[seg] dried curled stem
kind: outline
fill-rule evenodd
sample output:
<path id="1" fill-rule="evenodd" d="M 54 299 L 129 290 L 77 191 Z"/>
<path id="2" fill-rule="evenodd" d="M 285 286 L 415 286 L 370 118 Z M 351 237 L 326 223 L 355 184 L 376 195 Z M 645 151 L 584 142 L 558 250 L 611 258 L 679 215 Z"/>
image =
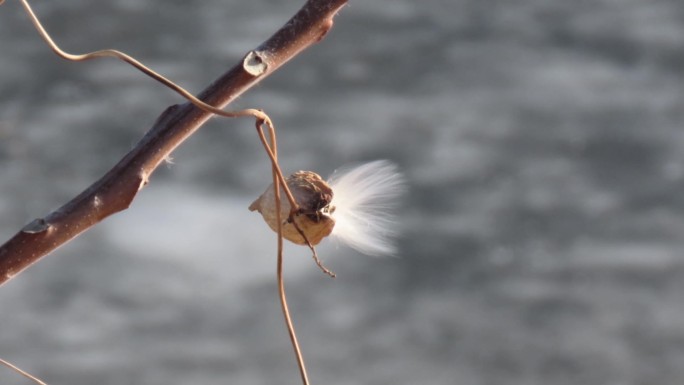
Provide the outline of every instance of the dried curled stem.
<path id="1" fill-rule="evenodd" d="M 281 182 L 291 207 L 288 220 L 292 221 L 299 211 L 299 206 L 288 187 L 277 160 L 277 150 L 274 125 L 266 113 L 256 109 L 246 109 L 238 111 L 225 111 L 215 106 L 225 105 L 306 48 L 322 39 L 332 26 L 332 18 L 347 0 L 311 0 L 279 31 L 247 56 L 242 63 L 226 73 L 197 97 L 128 55 L 115 50 L 102 50 L 79 55 L 67 53 L 57 46 L 43 27 L 26 0 L 20 0 L 29 17 L 43 39 L 58 56 L 71 61 L 83 61 L 103 57 L 114 57 L 127 63 L 173 90 L 189 101 L 190 105 L 172 106 L 164 112 L 138 145 L 104 176 L 76 197 L 45 217 L 36 219 L 0 247 L 0 285 L 53 250 L 112 214 L 127 208 L 137 192 L 146 184 L 151 173 L 177 146 L 194 132 L 213 114 L 226 117 L 251 116 L 255 118 L 260 138 L 271 161 L 278 220 L 278 263 L 277 268 L 278 286 L 283 313 L 297 359 L 303 383 L 309 385 L 304 363 L 287 305 L 282 272 L 283 255 L 282 218 L 280 218 L 280 186 Z M 335 276 L 322 265 L 313 246 L 304 233 L 297 227 L 312 251 L 314 259 L 324 272 Z M 45 383 L 4 360 L 0 362 L 41 385 Z M 272 149 L 268 144 L 263 133 L 264 124 L 270 130 Z"/>
<path id="2" fill-rule="evenodd" d="M 66 52 L 57 45 L 37 17 L 27 0 L 20 0 L 21 3 L 34 26 L 42 38 L 55 54 L 66 60 L 77 62 L 107 57 L 115 58 L 125 62 L 177 93 L 194 105 L 204 111 L 228 118 L 251 116 L 255 118 L 257 127 L 265 150 L 269 156 L 277 177 L 281 183 L 291 207 L 291 212 L 288 220 L 293 222 L 298 231 L 302 235 L 311 251 L 314 261 L 328 275 L 335 277 L 334 273 L 322 265 L 314 247 L 292 218 L 299 213 L 299 206 L 289 188 L 274 153 L 265 141 L 260 127 L 266 125 L 275 136 L 275 128 L 270 117 L 261 109 L 246 109 L 235 111 L 226 111 L 207 104 L 179 85 L 143 64 L 132 56 L 117 50 L 107 49 L 90 52 L 83 54 L 74 54 Z"/>
<path id="3" fill-rule="evenodd" d="M 332 27 L 334 17 L 347 0 L 307 0 L 306 4 L 282 27 L 272 36 L 247 54 L 244 59 L 213 82 L 195 98 L 202 103 L 188 103 L 171 106 L 164 111 L 138 144 L 107 173 L 78 195 L 58 209 L 29 223 L 0 247 L 0 284 L 4 283 L 57 248 L 111 215 L 128 208 L 140 189 L 146 185 L 151 174 L 170 154 L 178 146 L 198 129 L 215 113 L 221 116 L 250 115 L 266 124 L 271 120 L 260 110 L 244 110 L 240 114 L 216 110 L 225 106 L 248 89 L 265 78 L 302 51 L 321 40 Z M 280 172 L 281 183 L 284 179 Z"/>
<path id="4" fill-rule="evenodd" d="M 283 271 L 283 220 L 281 216 L 281 204 L 280 187 L 281 183 L 291 205 L 291 210 L 287 221 L 292 223 L 301 235 L 313 253 L 313 257 L 318 266 L 328 275 L 335 278 L 335 274 L 323 266 L 317 255 L 315 248 L 311 243 L 306 235 L 298 226 L 294 220 L 294 216 L 298 214 L 299 210 L 297 203 L 293 196 L 281 171 L 277 158 L 277 141 L 275 127 L 270 121 L 265 124 L 268 127 L 270 136 L 270 142 L 266 139 L 263 128 L 265 122 L 257 121 L 256 126 L 257 132 L 264 148 L 270 158 L 272 165 L 272 173 L 274 192 L 277 240 L 277 283 L 281 308 L 291 342 L 297 361 L 300 373 L 301 379 L 304 385 L 309 385 L 309 382 L 304 359 L 297 339 L 296 334 L 288 306 L 284 284 Z"/>
<path id="5" fill-rule="evenodd" d="M 256 126 L 259 137 L 265 150 L 269 156 L 272 164 L 274 175 L 278 180 L 278 184 L 274 183 L 274 192 L 277 192 L 276 201 L 276 210 L 277 214 L 276 223 L 278 223 L 279 234 L 282 234 L 282 228 L 283 222 L 280 216 L 280 196 L 279 185 L 282 184 L 283 189 L 286 194 L 291 207 L 287 222 L 293 224 L 295 228 L 302 237 L 312 253 L 312 257 L 319 268 L 326 274 L 333 278 L 337 277 L 334 273 L 323 265 L 317 254 L 316 249 L 294 219 L 294 217 L 300 214 L 300 208 L 293 195 L 283 175 L 277 159 L 277 151 L 275 145 L 275 128 L 271 121 L 265 123 L 272 136 L 271 142 L 273 147 L 269 146 L 267 141 L 263 132 L 263 122 L 257 121 Z"/>
<path id="6" fill-rule="evenodd" d="M 204 111 L 228 118 L 251 116 L 255 118 L 258 131 L 265 150 L 268 154 L 277 177 L 281 183 L 291 207 L 291 212 L 288 220 L 293 222 L 311 250 L 316 264 L 328 275 L 335 278 L 335 274 L 323 266 L 314 247 L 292 219 L 299 211 L 299 206 L 289 188 L 274 153 L 265 141 L 261 127 L 265 124 L 275 136 L 275 128 L 270 117 L 261 109 L 246 109 L 235 111 L 226 111 L 207 104 L 179 85 L 143 64 L 132 56 L 117 50 L 107 49 L 95 51 L 83 54 L 72 54 L 65 51 L 56 44 L 35 14 L 27 0 L 20 0 L 21 3 L 34 26 L 44 40 L 54 53 L 64 59 L 75 62 L 86 61 L 99 58 L 110 57 L 126 62 L 146 75 L 159 82 L 180 95 L 194 105 Z M 5 1 L 1 0 L 0 5 Z"/>
<path id="7" fill-rule="evenodd" d="M 40 385 L 47 385 L 46 383 L 35 376 L 27 372 L 13 364 L 3 359 L 0 359 L 0 364 L 1 364 L 29 379 Z M 2 1 L 0 1 L 0 6 L 2 3 Z"/>
<path id="8" fill-rule="evenodd" d="M 137 69 L 146 75 L 163 84 L 183 97 L 197 107 L 204 111 L 225 117 L 239 117 L 250 116 L 262 121 L 270 121 L 270 118 L 262 110 L 254 109 L 245 109 L 237 111 L 226 111 L 210 105 L 200 100 L 191 93 L 167 78 L 156 72 L 129 55 L 119 51 L 110 49 L 99 50 L 83 54 L 72 54 L 63 50 L 55 43 L 38 18 L 29 4 L 27 0 L 20 0 L 21 3 L 34 26 L 42 38 L 57 55 L 64 59 L 75 62 L 86 61 L 98 58 L 111 57 L 124 61 Z M 5 1 L 1 0 L 0 5 Z"/>
<path id="9" fill-rule="evenodd" d="M 151 78 L 157 81 L 180 95 L 198 108 L 206 112 L 229 118 L 250 116 L 255 118 L 257 126 L 265 124 L 273 130 L 273 124 L 270 118 L 263 110 L 257 109 L 246 109 L 235 111 L 226 111 L 208 104 L 202 101 L 181 86 L 148 67 L 133 57 L 121 51 L 110 49 L 99 50 L 90 52 L 83 54 L 74 54 L 66 52 L 57 45 L 42 24 L 30 5 L 27 0 L 20 0 L 20 1 L 31 21 L 41 37 L 55 54 L 66 60 L 76 62 L 86 61 L 101 58 L 109 57 L 118 59 L 129 64 Z M 269 153 L 271 159 L 275 168 L 277 168 L 277 175 L 283 183 L 283 187 L 286 191 L 286 194 L 293 208 L 298 208 L 297 203 L 290 192 L 278 163 L 275 160 L 273 154 Z M 0 0 L 1 6 L 5 0 Z M 267 152 L 271 150 L 267 147 L 265 147 Z"/>
<path id="10" fill-rule="evenodd" d="M 281 212 L 280 184 L 281 180 L 287 192 L 287 185 L 278 167 L 277 154 L 277 143 L 274 125 L 268 125 L 271 145 L 266 140 L 263 130 L 263 125 L 257 123 L 256 128 L 264 148 L 271 158 L 272 162 L 272 174 L 274 189 L 274 196 L 276 209 L 277 233 L 277 283 L 281 308 L 292 345 L 297 361 L 303 385 L 309 385 L 309 382 L 304 359 L 298 342 L 290 313 L 285 291 L 283 273 L 283 234 Z"/>

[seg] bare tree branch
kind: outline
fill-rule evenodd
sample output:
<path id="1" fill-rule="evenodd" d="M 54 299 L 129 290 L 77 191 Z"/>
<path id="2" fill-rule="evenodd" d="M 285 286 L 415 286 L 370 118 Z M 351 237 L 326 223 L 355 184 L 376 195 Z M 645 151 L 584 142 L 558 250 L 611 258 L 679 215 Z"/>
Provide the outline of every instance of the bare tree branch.
<path id="1" fill-rule="evenodd" d="M 27 225 L 0 247 L 0 285 L 8 280 L 41 258 L 114 213 L 127 209 L 139 190 L 146 185 L 150 176 L 171 152 L 205 123 L 213 115 L 188 103 L 168 107 L 137 145 L 117 164 L 99 180 L 66 204 L 44 217 L 36 219 Z M 198 95 L 199 99 L 210 105 L 223 108 L 244 92 L 302 51 L 322 39 L 333 25 L 333 18 L 340 8 L 346 4 L 346 0 L 308 0 L 306 4 L 279 30 L 269 39 L 246 55 L 242 61 L 220 77 Z"/>

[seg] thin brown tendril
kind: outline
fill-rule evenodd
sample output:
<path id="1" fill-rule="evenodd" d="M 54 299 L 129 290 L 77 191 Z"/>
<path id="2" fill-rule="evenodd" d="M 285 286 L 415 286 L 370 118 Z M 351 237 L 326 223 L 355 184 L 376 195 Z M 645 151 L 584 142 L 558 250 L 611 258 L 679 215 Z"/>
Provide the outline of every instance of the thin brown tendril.
<path id="1" fill-rule="evenodd" d="M 264 111 L 257 109 L 245 109 L 238 111 L 225 111 L 205 103 L 197 98 L 191 93 L 182 87 L 146 66 L 134 58 L 120 51 L 108 49 L 95 51 L 84 54 L 71 54 L 64 51 L 54 42 L 41 23 L 26 0 L 20 0 L 30 19 L 42 38 L 57 55 L 67 60 L 77 62 L 90 60 L 103 57 L 111 57 L 119 59 L 127 63 L 176 92 L 197 107 L 207 112 L 226 117 L 234 117 L 251 116 L 256 119 L 257 128 L 265 124 L 271 132 L 275 133 L 275 129 L 270 118 Z M 287 185 L 275 155 L 262 137 L 261 140 L 279 179 L 282 184 L 291 207 L 291 216 L 298 211 L 299 207 Z M 260 135 L 263 136 L 263 132 L 259 131 Z M 0 5 L 5 1 L 0 0 Z"/>
<path id="2" fill-rule="evenodd" d="M 174 91 L 199 108 L 207 112 L 226 117 L 253 116 L 256 120 L 257 129 L 264 124 L 275 134 L 275 129 L 270 118 L 264 111 L 257 109 L 245 109 L 237 111 L 225 111 L 205 103 L 197 98 L 191 93 L 182 87 L 146 66 L 134 58 L 120 51 L 108 49 L 95 51 L 84 54 L 71 54 L 64 51 L 55 43 L 35 14 L 27 0 L 20 0 L 30 19 L 42 38 L 57 55 L 67 60 L 77 62 L 90 60 L 103 57 L 111 57 L 119 59 L 125 62 Z M 259 129 L 262 142 L 276 172 L 277 176 L 282 183 L 288 199 L 291 205 L 291 213 L 298 212 L 299 207 L 288 187 L 275 156 L 263 137 L 263 132 Z M 1 6 L 5 0 L 0 0 Z"/>
<path id="3" fill-rule="evenodd" d="M 40 385 L 47 385 L 47 384 L 35 376 L 25 371 L 13 364 L 5 360 L 1 359 L 0 360 L 0 364 L 1 364 L 9 368 L 19 374 L 31 380 Z M 2 5 L 3 1 L 4 0 L 0 0 L 0 5 Z"/>
<path id="4" fill-rule="evenodd" d="M 272 124 L 267 124 L 270 135 L 271 147 L 268 143 L 263 132 L 263 126 L 261 122 L 257 122 L 256 127 L 264 148 L 271 158 L 272 164 L 272 174 L 274 189 L 274 195 L 276 211 L 277 233 L 277 279 L 278 289 L 281 307 L 290 338 L 295 354 L 300 372 L 301 379 L 304 385 L 309 385 L 309 382 L 304 359 L 297 339 L 286 298 L 283 275 L 283 244 L 280 189 L 280 185 L 281 179 L 288 196 L 291 198 L 287 185 L 278 166 L 277 155 L 277 146 L 275 128 Z M 297 203 L 292 198 L 291 202 Z"/>
<path id="5" fill-rule="evenodd" d="M 280 192 L 281 185 L 290 203 L 291 209 L 288 219 L 302 236 L 311 250 L 316 264 L 328 275 L 335 278 L 335 274 L 323 266 L 317 255 L 315 248 L 294 221 L 294 216 L 299 212 L 299 207 L 288 186 L 280 168 L 277 158 L 277 148 L 275 128 L 269 116 L 261 110 L 255 109 L 245 109 L 238 111 L 225 111 L 205 103 L 180 86 L 147 67 L 132 57 L 120 51 L 108 49 L 91 52 L 84 54 L 71 54 L 64 51 L 54 42 L 41 23 L 26 0 L 20 0 L 30 19 L 42 38 L 55 53 L 64 59 L 77 62 L 90 60 L 103 57 L 111 57 L 124 61 L 177 93 L 203 111 L 225 117 L 234 117 L 251 116 L 256 119 L 256 126 L 259 137 L 271 161 L 276 211 L 277 227 L 277 278 L 279 295 L 283 314 L 299 368 L 302 381 L 304 385 L 309 385 L 305 364 L 297 339 L 287 303 L 283 277 L 283 243 Z M 40 385 L 48 385 L 42 381 L 6 361 L 0 359 L 0 363 L 31 379 Z M 263 131 L 264 124 L 269 129 L 271 146 L 267 141 Z M 6 1 L 0 0 L 0 6 Z"/>
<path id="6" fill-rule="evenodd" d="M 201 110 L 221 116 L 228 117 L 232 117 L 251 116 L 264 121 L 270 121 L 270 117 L 262 111 L 257 109 L 246 109 L 238 111 L 225 111 L 205 103 L 197 98 L 191 93 L 175 83 L 154 71 L 132 57 L 120 51 L 108 49 L 91 52 L 83 54 L 71 54 L 64 51 L 54 42 L 41 23 L 26 0 L 20 0 L 31 21 L 43 39 L 53 51 L 59 56 L 64 59 L 77 62 L 90 60 L 103 57 L 111 57 L 119 59 L 125 62 L 179 94 Z M 1 0 L 0 4 L 5 1 Z"/>
<path id="7" fill-rule="evenodd" d="M 307 245 L 312 252 L 312 256 L 315 262 L 320 269 L 326 274 L 335 279 L 336 274 L 324 266 L 322 262 L 319 258 L 316 251 L 315 246 L 313 246 L 304 232 L 300 228 L 294 220 L 292 213 L 291 213 L 288 221 L 292 223 L 298 232 L 304 239 Z"/>
<path id="8" fill-rule="evenodd" d="M 271 120 L 266 120 L 268 121 L 257 120 L 256 124 L 257 132 L 264 148 L 268 155 L 275 173 L 283 187 L 291 207 L 291 215 L 299 210 L 299 206 L 293 196 L 281 171 L 277 158 L 277 150 L 274 145 L 273 149 L 269 145 L 263 133 L 263 125 L 265 124 L 269 129 L 272 138 L 275 138 L 275 128 Z M 278 186 L 274 184 L 274 188 L 278 191 Z"/>
<path id="9" fill-rule="evenodd" d="M 311 243 L 305 233 L 299 227 L 294 219 L 299 211 L 299 207 L 290 190 L 284 178 L 277 159 L 277 155 L 275 147 L 272 149 L 268 143 L 263 132 L 263 126 L 264 122 L 257 121 L 256 126 L 261 142 L 271 161 L 274 172 L 277 178 L 282 185 L 290 203 L 291 209 L 288 218 L 288 222 L 293 224 L 295 228 L 303 238 L 312 252 L 312 256 L 315 262 L 324 273 L 334 278 L 336 277 L 335 273 L 324 266 L 318 256 L 315 248 Z M 275 133 L 275 128 L 271 121 L 265 122 L 272 136 L 271 142 L 274 143 Z M 278 215 L 276 218 L 280 228 L 282 225 L 280 214 L 280 201 L 278 197 L 277 206 Z M 279 193 L 279 186 L 274 183 L 274 189 Z"/>

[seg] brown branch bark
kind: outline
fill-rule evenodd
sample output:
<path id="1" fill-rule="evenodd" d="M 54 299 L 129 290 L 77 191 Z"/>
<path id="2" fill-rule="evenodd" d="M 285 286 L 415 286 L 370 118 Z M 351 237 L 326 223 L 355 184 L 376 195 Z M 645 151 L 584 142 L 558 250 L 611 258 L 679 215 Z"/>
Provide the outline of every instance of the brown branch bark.
<path id="1" fill-rule="evenodd" d="M 146 185 L 150 176 L 158 166 L 171 152 L 205 123 L 212 115 L 188 103 L 168 107 L 137 145 L 105 175 L 73 199 L 47 216 L 33 220 L 0 247 L 0 285 L 43 257 L 112 214 L 127 209 L 139 190 Z M 199 98 L 208 104 L 222 108 L 302 51 L 322 39 L 333 25 L 333 18 L 340 8 L 346 4 L 346 0 L 309 0 L 279 31 L 255 49 L 247 53 L 242 61 L 220 77 L 199 94 Z"/>

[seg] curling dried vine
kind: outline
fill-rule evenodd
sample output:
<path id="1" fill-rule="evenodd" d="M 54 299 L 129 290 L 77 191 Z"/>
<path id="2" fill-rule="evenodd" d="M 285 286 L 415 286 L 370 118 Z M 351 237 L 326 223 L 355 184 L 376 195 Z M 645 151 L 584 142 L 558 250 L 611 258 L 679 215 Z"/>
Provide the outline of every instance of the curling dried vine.
<path id="1" fill-rule="evenodd" d="M 107 216 L 126 208 L 137 191 L 147 183 L 147 178 L 159 163 L 159 154 L 166 156 L 185 138 L 202 124 L 211 115 L 202 115 L 189 119 L 192 111 L 177 106 L 169 109 L 160 118 L 151 133 L 156 129 L 169 131 L 174 129 L 178 132 L 173 139 L 156 139 L 161 136 L 147 136 L 115 168 L 85 191 L 62 207 L 44 218 L 36 219 L 6 243 L 0 247 L 0 285 L 47 253 L 84 231 Z M 275 188 L 274 203 L 276 210 L 278 242 L 277 269 L 278 288 L 283 312 L 300 370 L 303 384 L 309 384 L 302 355 L 296 337 L 287 305 L 282 273 L 283 224 L 293 224 L 311 250 L 318 266 L 327 273 L 334 276 L 318 259 L 315 248 L 297 222 L 297 216 L 304 213 L 291 191 L 278 163 L 275 127 L 266 113 L 257 109 L 247 109 L 236 111 L 227 111 L 206 102 L 123 52 L 106 49 L 83 54 L 71 54 L 60 49 L 47 32 L 26 0 L 19 0 L 42 38 L 57 55 L 69 61 L 83 61 L 105 57 L 112 57 L 125 62 L 179 94 L 195 107 L 206 113 L 226 117 L 255 117 L 258 134 L 272 165 L 273 184 Z M 305 48 L 320 40 L 332 26 L 332 18 L 347 0 L 311 0 L 282 28 L 259 48 L 269 51 L 272 61 L 271 66 L 264 66 L 270 73 Z M 238 81 L 234 80 L 237 66 L 219 79 L 233 87 L 230 96 L 221 95 L 211 87 L 203 92 L 205 100 L 218 99 L 217 105 L 224 105 L 263 77 Z M 86 206 L 89 200 L 108 203 L 111 196 L 115 205 L 91 217 Z M 280 195 L 281 187 L 285 194 L 290 208 L 286 222 L 282 221 Z M 0 359 L 1 363 L 30 378 L 40 384 L 44 383 L 6 361 Z M 270 146 L 264 135 L 264 126 L 268 128 L 271 139 Z M 176 126 L 169 126 L 172 116 L 176 116 Z M 123 194 L 122 190 L 130 191 Z"/>

